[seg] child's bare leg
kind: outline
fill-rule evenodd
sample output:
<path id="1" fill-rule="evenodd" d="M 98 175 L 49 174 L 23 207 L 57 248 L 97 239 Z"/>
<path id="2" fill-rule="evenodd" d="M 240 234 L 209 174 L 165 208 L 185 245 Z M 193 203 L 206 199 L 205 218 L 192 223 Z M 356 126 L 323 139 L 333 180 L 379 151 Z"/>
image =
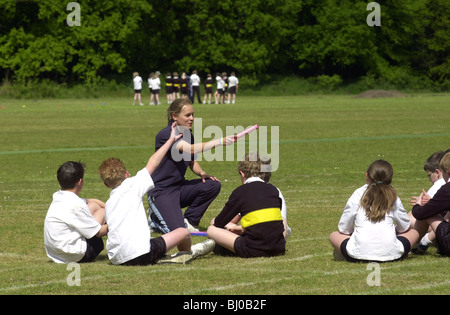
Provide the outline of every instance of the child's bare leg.
<path id="1" fill-rule="evenodd" d="M 215 227 L 215 226 L 211 225 L 208 227 L 207 234 L 208 238 L 213 239 L 216 243 L 229 250 L 233 252 L 235 252 L 234 247 L 235 240 L 240 236 L 236 234 L 225 229 Z"/>
<path id="2" fill-rule="evenodd" d="M 435 234 L 437 228 L 444 220 L 444 219 L 441 215 L 437 215 L 428 219 L 426 219 L 426 222 L 429 224 Z M 446 216 L 447 218 L 447 215 Z"/>
<path id="3" fill-rule="evenodd" d="M 176 246 L 177 246 L 179 251 L 190 251 L 192 243 L 189 231 L 185 228 L 178 228 L 168 233 L 162 235 L 162 236 L 166 243 L 166 251 L 168 252 Z"/>
<path id="4" fill-rule="evenodd" d="M 103 224 L 105 224 L 105 209 L 95 201 L 93 200 L 88 200 L 87 204 L 89 208 L 91 213 L 94 217 L 97 222 L 102 225 Z"/>
<path id="5" fill-rule="evenodd" d="M 419 236 L 419 232 L 418 231 L 414 229 L 411 229 L 406 232 L 397 235 L 407 238 L 411 246 L 411 248 L 420 240 Z"/>
<path id="6" fill-rule="evenodd" d="M 340 233 L 336 231 L 330 234 L 329 240 L 331 244 L 335 250 L 342 254 L 340 250 L 340 247 L 343 241 L 351 237 L 350 236 L 350 235 Z"/>

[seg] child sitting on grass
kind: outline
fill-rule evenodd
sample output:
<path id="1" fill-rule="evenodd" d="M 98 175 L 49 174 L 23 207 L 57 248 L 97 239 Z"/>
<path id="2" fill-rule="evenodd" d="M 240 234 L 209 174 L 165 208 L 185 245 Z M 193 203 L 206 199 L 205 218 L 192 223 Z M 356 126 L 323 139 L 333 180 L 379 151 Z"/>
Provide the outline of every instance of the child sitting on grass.
<path id="1" fill-rule="evenodd" d="M 285 228 L 286 224 L 281 214 L 282 201 L 279 196 L 279 190 L 271 184 L 264 182 L 265 173 L 261 171 L 262 160 L 254 155 L 246 155 L 245 160 L 238 163 L 238 169 L 243 185 L 233 191 L 220 214 L 212 220 L 207 232 L 207 236 L 216 242 L 215 253 L 221 255 L 234 255 L 245 258 L 256 257 L 265 257 L 281 255 L 285 253 Z M 241 225 L 236 225 L 240 221 Z"/>
<path id="2" fill-rule="evenodd" d="M 417 200 L 412 210 L 412 213 L 416 220 L 415 227 L 419 232 L 422 237 L 430 226 L 435 235 L 435 240 L 438 252 L 441 255 L 449 257 L 450 255 L 450 182 L 450 150 L 447 150 L 440 162 L 440 168 L 443 173 L 443 177 L 446 182 L 427 203 L 423 204 L 422 199 L 424 196 L 423 192 Z"/>
<path id="3" fill-rule="evenodd" d="M 169 149 L 182 135 L 175 136 L 174 128 L 177 123 L 173 123 L 171 135 L 164 145 L 150 157 L 146 166 L 133 177 L 129 177 L 129 174 L 124 165 L 119 159 L 111 158 L 104 161 L 99 168 L 100 177 L 108 188 L 112 189 L 110 196 L 106 203 L 106 220 L 108 224 L 108 237 L 106 247 L 110 261 L 115 265 L 148 265 L 158 263 L 187 263 L 196 257 L 207 253 L 201 243 L 191 246 L 190 234 L 186 228 L 179 228 L 156 238 L 152 238 L 148 224 L 142 198 L 154 185 L 151 175 L 159 165 Z M 162 259 L 168 251 L 177 246 L 180 252 Z"/>
<path id="4" fill-rule="evenodd" d="M 412 247 L 418 240 L 418 232 L 410 228 L 410 221 L 408 215 L 396 193 L 395 189 L 391 186 L 393 174 L 393 170 L 391 164 L 383 160 L 377 160 L 370 165 L 366 173 L 366 184 L 356 190 L 348 200 L 338 226 L 340 231 L 330 234 L 330 241 L 335 251 L 335 258 L 352 262 L 365 262 L 369 261 L 378 262 L 394 261 L 405 258 Z"/>
<path id="5" fill-rule="evenodd" d="M 44 243 L 47 255 L 56 263 L 63 263 L 76 262 L 81 263 L 94 261 L 104 248 L 102 237 L 106 235 L 107 231 L 107 226 L 104 221 L 105 211 L 103 202 L 96 199 L 82 199 L 79 196 L 84 184 L 84 174 L 85 170 L 84 163 L 69 161 L 61 165 L 57 172 L 57 179 L 60 185 L 61 189 L 53 194 L 53 199 L 46 216 L 44 224 Z"/>

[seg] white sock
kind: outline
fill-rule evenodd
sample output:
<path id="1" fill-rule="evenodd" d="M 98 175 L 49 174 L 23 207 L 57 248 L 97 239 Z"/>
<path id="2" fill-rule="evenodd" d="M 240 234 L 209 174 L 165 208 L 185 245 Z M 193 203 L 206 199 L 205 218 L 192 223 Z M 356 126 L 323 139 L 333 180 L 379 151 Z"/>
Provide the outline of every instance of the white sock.
<path id="1" fill-rule="evenodd" d="M 421 238 L 420 245 L 426 246 L 430 246 L 428 245 L 432 244 L 432 240 L 431 242 L 428 237 L 428 233 L 426 233 L 422 239 Z"/>

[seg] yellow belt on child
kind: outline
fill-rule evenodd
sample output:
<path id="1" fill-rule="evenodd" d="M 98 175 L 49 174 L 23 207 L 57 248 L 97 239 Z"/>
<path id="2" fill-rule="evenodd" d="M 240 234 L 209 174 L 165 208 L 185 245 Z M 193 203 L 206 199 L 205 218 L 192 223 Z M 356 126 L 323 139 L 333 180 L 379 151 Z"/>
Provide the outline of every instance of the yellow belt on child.
<path id="1" fill-rule="evenodd" d="M 277 221 L 282 220 L 281 212 L 280 208 L 268 208 L 264 209 L 253 211 L 245 215 L 241 218 L 241 225 L 244 229 L 250 226 L 261 223 L 273 221 Z"/>

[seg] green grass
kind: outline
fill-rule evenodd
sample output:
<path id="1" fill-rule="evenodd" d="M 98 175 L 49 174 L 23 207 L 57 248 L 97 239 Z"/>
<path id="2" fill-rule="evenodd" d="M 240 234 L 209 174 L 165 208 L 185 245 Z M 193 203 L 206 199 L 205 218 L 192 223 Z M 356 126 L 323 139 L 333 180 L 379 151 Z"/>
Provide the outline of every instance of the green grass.
<path id="1" fill-rule="evenodd" d="M 281 257 L 252 259 L 224 258 L 211 254 L 184 266 L 119 267 L 111 265 L 103 251 L 96 263 L 81 265 L 81 286 L 67 286 L 66 279 L 70 272 L 65 265 L 53 264 L 46 256 L 43 244 L 43 223 L 53 193 L 59 189 L 55 170 L 66 160 L 80 160 L 88 165 L 82 197 L 94 197 L 107 200 L 109 193 L 97 176 L 97 167 L 105 159 L 112 156 L 121 158 L 132 174 L 144 166 L 152 152 L 156 133 L 166 125 L 166 106 L 131 106 L 132 99 L 4 100 L 0 101 L 0 294 L 392 294 L 450 294 L 450 284 L 448 275 L 449 259 L 440 257 L 432 247 L 425 256 L 410 255 L 405 261 L 381 264 L 381 287 L 371 287 L 365 282 L 371 271 L 366 270 L 367 265 L 334 261 L 328 236 L 336 228 L 344 206 L 351 193 L 364 183 L 366 169 L 372 161 L 383 157 L 394 166 L 394 185 L 405 207 L 409 209 L 409 197 L 430 186 L 423 168 L 424 161 L 436 150 L 446 150 L 449 146 L 450 94 L 431 95 L 417 94 L 406 98 L 355 99 L 350 96 L 239 97 L 236 105 L 195 105 L 195 116 L 203 119 L 203 129 L 212 124 L 221 127 L 242 125 L 280 126 L 279 167 L 270 181 L 282 190 L 287 202 L 289 226 L 294 230 L 287 244 L 287 254 Z M 239 185 L 236 169 L 237 162 L 201 161 L 203 169 L 222 180 L 222 190 L 207 212 L 201 223 L 201 229 L 206 229 L 210 220 L 219 213 L 232 190 Z M 202 241 L 202 237 L 194 237 L 194 242 Z"/>

